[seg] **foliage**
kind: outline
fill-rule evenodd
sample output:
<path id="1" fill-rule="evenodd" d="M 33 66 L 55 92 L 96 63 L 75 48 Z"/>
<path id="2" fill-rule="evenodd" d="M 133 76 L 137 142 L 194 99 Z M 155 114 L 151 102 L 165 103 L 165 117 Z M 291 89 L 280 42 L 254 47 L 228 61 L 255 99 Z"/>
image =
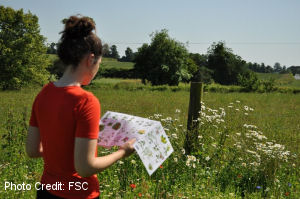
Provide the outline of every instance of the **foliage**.
<path id="1" fill-rule="evenodd" d="M 143 81 L 148 80 L 154 85 L 160 85 L 164 84 L 173 85 L 178 85 L 180 81 L 184 80 L 188 80 L 192 77 L 188 70 L 190 62 L 189 61 L 188 52 L 184 45 L 180 43 L 169 37 L 167 30 L 164 29 L 159 32 L 152 33 L 151 45 L 145 44 L 141 46 L 138 50 L 135 60 L 135 68 L 141 77 Z"/>
<path id="2" fill-rule="evenodd" d="M 257 76 L 253 71 L 242 74 L 244 75 L 239 74 L 238 79 L 239 84 L 244 88 L 244 90 L 248 92 L 252 91 L 265 92 L 270 92 L 275 90 L 275 80 L 274 78 L 270 78 L 265 80 L 259 80 Z"/>
<path id="3" fill-rule="evenodd" d="M 202 104 L 200 132 L 196 138 L 200 148 L 192 155 L 184 154 L 182 147 L 186 129 L 186 120 L 189 92 L 153 91 L 144 90 L 132 91 L 124 90 L 120 86 L 118 90 L 96 88 L 91 90 L 99 99 L 103 105 L 102 114 L 111 109 L 160 121 L 163 125 L 175 151 L 150 178 L 138 156 L 134 155 L 127 159 L 119 161 L 111 167 L 98 174 L 102 198 L 222 198 L 226 199 L 243 198 L 299 198 L 299 149 L 297 143 L 299 136 L 296 132 L 299 115 L 300 95 L 273 93 L 262 94 L 252 93 L 204 93 L 205 104 Z M 1 135 L 0 146 L 6 147 L 0 152 L 0 180 L 20 184 L 24 182 L 32 186 L 31 190 L 25 191 L 0 189 L 0 195 L 4 198 L 33 198 L 36 193 L 34 186 L 40 179 L 42 173 L 43 163 L 41 159 L 30 159 L 25 155 L 24 145 L 30 107 L 38 90 L 28 89 L 15 92 L 0 92 L 0 137 Z M 110 149 L 98 148 L 98 156 L 108 155 L 117 148 Z M 140 83 L 139 79 L 131 82 Z M 116 80 L 110 78 L 111 82 Z"/>
<path id="4" fill-rule="evenodd" d="M 50 74 L 54 75 L 56 79 L 58 79 L 62 77 L 64 72 L 65 67 L 61 60 L 59 59 L 55 59 L 51 65 L 49 65 L 47 69 L 50 73 Z"/>
<path id="5" fill-rule="evenodd" d="M 49 44 L 49 46 L 47 48 L 47 54 L 57 54 L 57 43 L 51 42 L 53 43 Z"/>
<path id="6" fill-rule="evenodd" d="M 130 79 L 134 78 L 138 78 L 138 75 L 134 69 L 122 68 L 99 68 L 99 70 L 97 74 L 97 77 L 112 78 L 126 78 Z"/>
<path id="7" fill-rule="evenodd" d="M 14 10 L 8 7 L 0 6 L 0 51 L 1 49 L 0 58 L 0 89 L 6 90 L 7 89 L 19 89 L 29 84 L 43 84 L 47 81 L 49 74 L 46 69 L 49 64 L 48 58 L 46 55 L 46 48 L 43 44 L 45 40 L 43 36 L 40 33 L 38 21 L 38 17 L 30 13 L 24 13 L 22 9 L 18 10 Z"/>
<path id="8" fill-rule="evenodd" d="M 300 74 L 300 66 L 292 66 L 287 69 L 292 72 L 293 75 L 298 74 Z"/>
<path id="9" fill-rule="evenodd" d="M 264 63 L 259 64 L 255 63 L 248 62 L 250 63 L 247 63 L 249 69 L 255 72 L 264 73 L 270 73 L 274 72 L 274 70 L 271 66 L 267 65 L 266 67 Z"/>
<path id="10" fill-rule="evenodd" d="M 119 59 L 119 61 L 124 62 L 134 62 L 135 57 L 135 53 L 133 53 L 132 49 L 128 47 L 127 48 L 125 51 L 125 56 L 121 56 L 123 57 Z"/>
<path id="11" fill-rule="evenodd" d="M 213 77 L 215 81 L 215 82 L 228 85 L 231 84 L 237 84 L 238 82 L 238 75 L 245 72 L 247 68 L 246 66 L 246 62 L 243 60 L 238 56 L 232 53 L 232 50 L 226 47 L 224 42 L 213 43 L 212 45 L 208 51 L 208 68 L 214 71 L 213 73 Z"/>
<path id="12" fill-rule="evenodd" d="M 208 59 L 207 55 L 201 55 L 197 53 L 193 54 L 194 53 L 190 53 L 189 57 L 193 60 L 197 67 L 196 70 L 192 71 L 191 72 L 192 76 L 191 80 L 194 81 L 198 81 L 206 83 L 210 83 L 212 82 L 212 78 L 213 70 L 211 70 L 207 68 L 208 64 Z"/>
<path id="13" fill-rule="evenodd" d="M 239 85 L 240 85 L 244 88 L 245 88 L 246 91 L 254 91 L 258 90 L 260 84 L 260 80 L 259 82 L 257 75 L 253 72 L 251 71 L 243 74 L 239 74 L 238 77 L 238 81 Z"/>
<path id="14" fill-rule="evenodd" d="M 103 52 L 103 57 L 110 57 L 110 53 L 111 54 L 109 45 L 106 43 L 104 43 L 102 48 Z"/>
<path id="15" fill-rule="evenodd" d="M 117 46 L 116 45 L 112 45 L 110 48 L 110 53 L 109 57 L 113 58 L 118 59 L 120 58 L 119 54 L 117 50 Z"/>
<path id="16" fill-rule="evenodd" d="M 269 80 L 265 80 L 261 81 L 261 83 L 263 87 L 263 91 L 266 92 L 270 92 L 275 90 L 275 79 L 271 78 Z"/>

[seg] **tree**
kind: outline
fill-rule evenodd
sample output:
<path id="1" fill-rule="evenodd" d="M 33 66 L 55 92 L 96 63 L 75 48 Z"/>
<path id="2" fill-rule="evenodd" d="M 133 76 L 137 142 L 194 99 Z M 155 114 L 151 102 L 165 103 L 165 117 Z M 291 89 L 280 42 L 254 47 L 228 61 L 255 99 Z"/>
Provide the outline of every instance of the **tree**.
<path id="1" fill-rule="evenodd" d="M 131 48 L 127 47 L 127 49 L 125 51 L 126 60 L 129 62 L 132 62 L 134 59 L 134 54 Z"/>
<path id="2" fill-rule="evenodd" d="M 46 83 L 49 77 L 49 74 L 46 69 L 50 62 L 46 53 L 46 48 L 44 44 L 45 38 L 40 33 L 38 21 L 38 17 L 30 13 L 23 13 L 22 9 L 16 11 L 8 7 L 0 6 L 0 72 L 0 88 L 4 90 L 9 89 L 18 89 L 29 84 L 42 84 Z"/>
<path id="3" fill-rule="evenodd" d="M 110 53 L 111 54 L 109 45 L 106 43 L 103 45 L 102 51 L 103 49 L 103 57 L 110 57 Z"/>
<path id="4" fill-rule="evenodd" d="M 112 45 L 110 48 L 110 57 L 117 59 L 121 58 L 120 57 L 119 54 L 117 50 L 117 46 L 116 45 Z"/>
<path id="5" fill-rule="evenodd" d="M 135 57 L 135 53 L 133 53 L 132 49 L 130 47 L 127 47 L 126 51 L 125 49 L 125 56 L 122 56 L 121 60 L 120 58 L 119 61 L 124 62 L 133 62 Z"/>
<path id="6" fill-rule="evenodd" d="M 164 29 L 159 32 L 156 32 L 151 35 L 151 45 L 144 44 L 139 48 L 135 59 L 135 63 L 134 67 L 141 77 L 143 82 L 146 80 L 150 81 L 154 85 L 161 85 L 165 84 L 172 85 L 178 85 L 181 80 L 188 80 L 191 78 L 191 74 L 188 72 L 189 64 L 189 55 L 187 50 L 184 45 L 180 43 L 169 37 L 167 30 Z"/>
<path id="7" fill-rule="evenodd" d="M 57 44 L 53 42 L 47 47 L 47 54 L 57 54 Z"/>
<path id="8" fill-rule="evenodd" d="M 274 65 L 274 71 L 279 73 L 280 71 L 281 73 L 282 68 L 280 64 L 281 63 L 276 62 Z"/>
<path id="9" fill-rule="evenodd" d="M 226 47 L 224 42 L 217 42 L 219 43 L 215 43 L 209 48 L 208 53 L 208 68 L 214 71 L 213 73 L 213 77 L 215 81 L 221 84 L 227 84 L 225 85 L 234 84 L 238 84 L 238 74 L 242 74 L 243 73 L 247 70 L 247 66 L 245 61 L 241 59 L 241 57 L 237 55 L 233 54 L 232 50 L 231 49 Z"/>
<path id="10" fill-rule="evenodd" d="M 201 55 L 198 53 L 192 54 L 194 53 L 190 53 L 190 57 L 194 62 L 196 65 L 196 69 L 192 70 L 188 70 L 191 72 L 192 76 L 191 80 L 194 81 L 198 81 L 208 83 L 210 83 L 212 78 L 213 71 L 207 68 L 208 64 L 208 56 L 206 55 Z"/>

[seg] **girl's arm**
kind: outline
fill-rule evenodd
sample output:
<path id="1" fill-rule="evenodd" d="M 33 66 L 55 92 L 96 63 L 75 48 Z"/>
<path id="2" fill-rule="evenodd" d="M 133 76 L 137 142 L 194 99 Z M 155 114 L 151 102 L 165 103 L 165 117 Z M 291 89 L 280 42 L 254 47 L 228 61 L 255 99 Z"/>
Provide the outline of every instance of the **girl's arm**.
<path id="1" fill-rule="evenodd" d="M 74 159 L 75 168 L 79 175 L 83 177 L 87 177 L 95 174 L 102 171 L 120 159 L 128 156 L 134 152 L 133 143 L 135 142 L 135 138 L 127 142 L 121 147 L 120 146 L 119 150 L 111 154 L 105 156 L 99 157 L 95 157 L 95 149 L 97 146 L 97 139 L 81 138 L 75 138 L 75 142 Z"/>
<path id="2" fill-rule="evenodd" d="M 43 153 L 43 150 L 40 138 L 40 135 L 39 128 L 31 126 L 29 126 L 27 138 L 26 143 L 26 152 L 29 157 L 34 158 L 41 157 Z"/>

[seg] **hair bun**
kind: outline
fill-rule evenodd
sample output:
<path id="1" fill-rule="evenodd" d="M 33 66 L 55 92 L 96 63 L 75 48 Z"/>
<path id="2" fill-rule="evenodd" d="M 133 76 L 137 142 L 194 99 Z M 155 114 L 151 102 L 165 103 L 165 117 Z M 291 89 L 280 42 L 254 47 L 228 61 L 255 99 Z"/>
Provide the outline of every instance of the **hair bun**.
<path id="1" fill-rule="evenodd" d="M 66 37 L 75 38 L 82 38 L 88 36 L 94 29 L 95 31 L 95 23 L 92 18 L 86 17 L 71 16 L 69 19 L 62 20 L 65 25 L 65 29 L 63 32 Z"/>

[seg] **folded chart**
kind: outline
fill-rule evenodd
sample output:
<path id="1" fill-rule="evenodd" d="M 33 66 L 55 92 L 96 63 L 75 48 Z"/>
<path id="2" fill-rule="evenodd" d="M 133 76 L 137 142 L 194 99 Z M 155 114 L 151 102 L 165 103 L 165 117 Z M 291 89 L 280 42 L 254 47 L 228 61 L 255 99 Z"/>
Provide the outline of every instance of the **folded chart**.
<path id="1" fill-rule="evenodd" d="M 173 148 L 160 122 L 144 118 L 121 113 L 107 111 L 101 119 L 99 128 L 100 130 L 98 140 L 98 145 L 105 147 L 122 146 L 124 143 L 133 138 L 136 138 L 136 142 L 134 143 L 134 147 L 136 151 L 143 163 L 147 171 L 150 175 L 168 158 L 173 151 Z"/>

